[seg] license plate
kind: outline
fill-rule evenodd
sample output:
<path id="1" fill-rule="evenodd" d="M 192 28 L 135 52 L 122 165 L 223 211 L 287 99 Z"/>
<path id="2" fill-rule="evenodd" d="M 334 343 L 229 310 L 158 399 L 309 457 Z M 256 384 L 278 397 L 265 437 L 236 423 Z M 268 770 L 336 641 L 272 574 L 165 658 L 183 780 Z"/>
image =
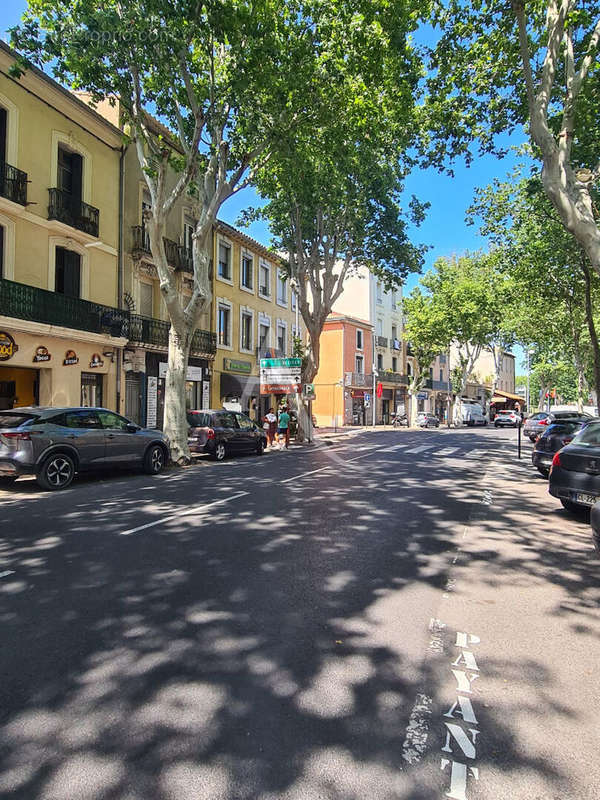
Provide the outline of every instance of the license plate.
<path id="1" fill-rule="evenodd" d="M 575 502 L 585 505 L 591 506 L 595 505 L 598 500 L 598 496 L 588 494 L 580 493 L 576 493 L 574 497 Z"/>

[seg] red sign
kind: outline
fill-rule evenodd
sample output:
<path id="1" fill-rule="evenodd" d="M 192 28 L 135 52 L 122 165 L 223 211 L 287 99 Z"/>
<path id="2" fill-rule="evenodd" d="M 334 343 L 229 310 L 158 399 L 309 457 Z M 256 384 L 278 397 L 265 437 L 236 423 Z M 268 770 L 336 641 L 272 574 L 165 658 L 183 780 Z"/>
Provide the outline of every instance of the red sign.
<path id="1" fill-rule="evenodd" d="M 383 387 L 381 382 L 379 382 L 376 387 L 376 394 L 378 398 L 381 398 L 383 393 Z"/>

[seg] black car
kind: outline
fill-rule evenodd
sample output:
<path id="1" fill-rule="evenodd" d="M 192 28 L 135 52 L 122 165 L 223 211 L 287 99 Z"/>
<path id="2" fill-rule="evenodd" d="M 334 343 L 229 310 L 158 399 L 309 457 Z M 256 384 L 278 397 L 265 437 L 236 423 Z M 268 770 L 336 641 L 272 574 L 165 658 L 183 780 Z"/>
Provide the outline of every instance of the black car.
<path id="1" fill-rule="evenodd" d="M 575 435 L 591 422 L 600 422 L 599 418 L 583 419 L 579 418 L 562 419 L 549 425 L 536 441 L 532 454 L 532 463 L 544 477 L 548 476 L 554 454 L 563 447 L 571 442 Z"/>
<path id="2" fill-rule="evenodd" d="M 584 427 L 573 440 L 554 455 L 549 475 L 549 493 L 559 499 L 565 509 L 573 511 L 594 506 L 600 498 L 600 422 L 592 422 Z"/>
<path id="3" fill-rule="evenodd" d="M 244 453 L 254 453 L 261 456 L 267 443 L 266 432 L 248 417 L 241 413 L 221 409 L 200 411 L 192 410 L 187 411 L 188 431 L 188 445 L 192 453 L 207 453 L 217 461 L 222 461 L 226 456 Z"/>

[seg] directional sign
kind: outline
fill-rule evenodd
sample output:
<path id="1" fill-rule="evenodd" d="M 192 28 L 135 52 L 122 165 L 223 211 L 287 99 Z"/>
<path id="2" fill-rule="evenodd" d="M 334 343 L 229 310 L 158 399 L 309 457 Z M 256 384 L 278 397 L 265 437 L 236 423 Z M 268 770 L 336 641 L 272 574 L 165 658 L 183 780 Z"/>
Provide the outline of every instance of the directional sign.
<path id="1" fill-rule="evenodd" d="M 260 360 L 260 390 L 261 394 L 283 393 L 284 394 L 301 392 L 301 372 L 302 360 L 299 358 L 266 358 Z"/>

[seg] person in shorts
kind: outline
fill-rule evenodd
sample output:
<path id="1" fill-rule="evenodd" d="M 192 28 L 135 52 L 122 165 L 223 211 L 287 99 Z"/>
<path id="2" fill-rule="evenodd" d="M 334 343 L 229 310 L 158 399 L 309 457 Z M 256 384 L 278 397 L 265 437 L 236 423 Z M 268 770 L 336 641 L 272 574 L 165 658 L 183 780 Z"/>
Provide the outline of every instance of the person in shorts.
<path id="1" fill-rule="evenodd" d="M 269 447 L 273 447 L 275 443 L 275 439 L 277 430 L 277 417 L 274 412 L 274 410 L 271 406 L 263 419 L 263 428 L 266 433 Z"/>
<path id="2" fill-rule="evenodd" d="M 287 406 L 283 406 L 279 414 L 278 424 L 278 428 L 277 432 L 278 436 L 279 448 L 283 449 L 284 443 L 287 450 L 289 447 L 289 429 L 290 417 Z"/>

